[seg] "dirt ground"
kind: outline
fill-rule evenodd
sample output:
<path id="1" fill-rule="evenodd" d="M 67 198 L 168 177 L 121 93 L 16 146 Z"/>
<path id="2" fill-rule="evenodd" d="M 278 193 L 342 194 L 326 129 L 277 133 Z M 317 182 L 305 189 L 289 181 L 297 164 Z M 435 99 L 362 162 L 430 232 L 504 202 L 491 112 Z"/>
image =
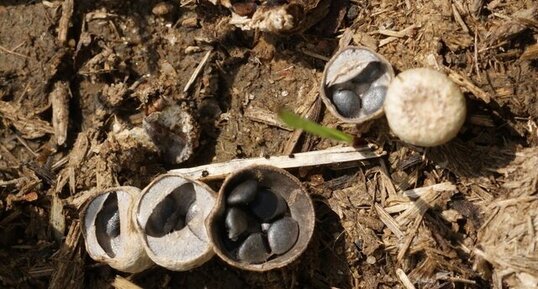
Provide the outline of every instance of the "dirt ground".
<path id="1" fill-rule="evenodd" d="M 292 34 L 273 35 L 256 31 L 243 31 L 229 24 L 230 10 L 200 1 L 171 1 L 164 6 L 153 0 L 129 1 L 46 1 L 0 0 L 0 288 L 111 288 L 114 280 L 126 280 L 145 288 L 406 288 L 404 274 L 416 288 L 538 288 L 538 6 L 534 0 L 304 1 L 310 26 Z M 282 106 L 294 108 L 319 104 L 318 88 L 325 63 L 337 49 L 339 41 L 370 47 L 386 57 L 397 72 L 416 67 L 431 67 L 444 71 L 463 89 L 468 103 L 468 117 L 458 137 L 449 144 L 430 149 L 408 146 L 392 135 L 384 117 L 358 127 L 340 122 L 323 107 L 312 118 L 327 126 L 342 129 L 386 152 L 386 156 L 351 167 L 326 166 L 292 170 L 310 192 L 316 208 L 316 229 L 309 248 L 299 260 L 285 268 L 264 273 L 253 273 L 231 268 L 217 258 L 190 272 L 173 272 L 158 268 L 132 275 L 118 272 L 87 257 L 80 231 L 78 212 L 91 193 L 116 185 L 146 186 L 155 176 L 172 168 L 187 167 L 241 158 L 277 155 L 293 152 L 319 150 L 338 143 L 305 134 L 295 144 L 290 130 L 281 128 L 271 117 Z M 173 103 L 194 116 L 193 156 L 179 165 L 172 163 L 159 149 L 134 137 L 131 128 L 141 127 L 144 116 Z M 209 56 L 200 74 L 185 93 L 184 88 L 205 55 Z M 405 197 L 404 191 L 431 186 L 421 191 L 421 202 Z M 308 11 L 323 4 L 326 9 L 322 15 Z"/>

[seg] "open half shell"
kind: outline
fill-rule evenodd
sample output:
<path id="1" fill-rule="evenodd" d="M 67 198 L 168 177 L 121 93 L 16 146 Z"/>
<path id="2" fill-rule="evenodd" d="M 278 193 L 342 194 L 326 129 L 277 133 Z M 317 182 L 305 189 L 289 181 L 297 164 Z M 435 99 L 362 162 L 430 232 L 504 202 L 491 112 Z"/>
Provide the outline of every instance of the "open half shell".
<path id="1" fill-rule="evenodd" d="M 82 232 L 84 237 L 86 249 L 90 257 L 96 261 L 105 263 L 118 270 L 133 273 L 140 272 L 152 266 L 153 262 L 149 258 L 146 253 L 132 222 L 131 215 L 135 199 L 140 192 L 138 188 L 125 186 L 123 187 L 112 188 L 100 193 L 90 201 L 84 208 L 81 214 L 82 226 Z"/>
<path id="2" fill-rule="evenodd" d="M 260 165 L 250 167 L 240 170 L 226 178 L 219 192 L 216 205 L 208 219 L 208 227 L 209 237 L 214 246 L 215 253 L 230 265 L 241 269 L 253 271 L 266 271 L 283 267 L 297 259 L 306 249 L 314 231 L 315 215 L 311 199 L 299 180 L 285 170 L 276 167 Z M 252 215 L 248 219 L 248 227 L 242 236 L 236 240 L 229 238 L 230 221 L 228 217 L 236 207 Z M 249 190 L 256 190 L 259 198 L 258 204 L 255 196 L 251 196 Z M 256 228 L 251 228 L 252 218 L 256 224 Z M 238 204 L 236 199 L 243 199 L 244 204 Z M 272 198 L 269 192 L 273 193 L 278 197 Z M 271 204 L 272 208 L 263 207 Z"/>
<path id="3" fill-rule="evenodd" d="M 158 148 L 165 161 L 174 164 L 178 164 L 188 159 L 193 153 L 193 151 L 198 145 L 199 130 L 191 114 L 185 109 L 178 105 L 173 104 L 167 106 L 161 110 L 153 112 L 144 118 L 143 123 L 143 127 Z"/>
<path id="4" fill-rule="evenodd" d="M 166 174 L 158 177 L 144 189 L 136 203 L 134 216 L 136 229 L 142 237 L 142 243 L 149 257 L 157 264 L 168 269 L 176 271 L 185 271 L 199 266 L 206 262 L 214 255 L 213 247 L 208 237 L 205 221 L 215 203 L 216 193 L 204 184 L 184 177 L 178 174 Z"/>
<path id="5" fill-rule="evenodd" d="M 323 101 L 331 113 L 341 120 L 348 123 L 362 123 L 379 117 L 383 115 L 383 105 L 388 86 L 394 77 L 394 72 L 392 66 L 384 57 L 365 47 L 360 47 L 350 46 L 338 52 L 327 64 L 324 71 L 321 83 L 320 94 Z"/>

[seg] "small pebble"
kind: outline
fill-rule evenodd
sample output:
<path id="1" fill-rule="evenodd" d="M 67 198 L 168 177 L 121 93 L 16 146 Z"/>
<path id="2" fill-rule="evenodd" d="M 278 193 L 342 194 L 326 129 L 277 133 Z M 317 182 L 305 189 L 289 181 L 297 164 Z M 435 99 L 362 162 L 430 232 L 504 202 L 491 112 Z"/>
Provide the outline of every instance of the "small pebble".
<path id="1" fill-rule="evenodd" d="M 376 258 L 373 256 L 368 256 L 366 260 L 367 263 L 371 265 L 374 265 L 376 262 Z"/>
<path id="2" fill-rule="evenodd" d="M 353 91 L 349 90 L 341 89 L 343 90 L 337 90 L 333 92 L 332 99 L 333 103 L 337 109 L 340 114 L 345 117 L 355 117 L 359 114 L 361 106 L 361 102 L 359 97 Z"/>
<path id="3" fill-rule="evenodd" d="M 270 227 L 267 233 L 268 241 L 270 249 L 273 254 L 282 254 L 290 250 L 296 242 L 299 234 L 299 227 L 297 222 L 293 218 L 289 217 L 285 217 L 281 219 L 274 222 Z"/>
<path id="4" fill-rule="evenodd" d="M 230 205 L 247 205 L 253 201 L 256 197 L 256 193 L 258 189 L 258 181 L 251 179 L 241 183 L 232 190 L 227 199 L 227 203 Z"/>
<path id="5" fill-rule="evenodd" d="M 376 87 L 372 87 L 368 90 L 361 96 L 362 98 L 363 109 L 366 114 L 370 114 L 375 112 L 379 110 L 383 105 L 383 104 L 387 90 L 387 87 L 383 86 L 378 86 Z"/>
<path id="6" fill-rule="evenodd" d="M 260 263 L 265 262 L 269 255 L 264 240 L 262 233 L 254 233 L 249 236 L 243 243 L 239 248 L 237 255 L 239 260 L 246 262 L 255 264 L 256 263 Z"/>
<path id="7" fill-rule="evenodd" d="M 234 241 L 236 241 L 239 236 L 247 230 L 248 226 L 248 222 L 247 215 L 241 210 L 237 208 L 231 208 L 226 212 L 225 222 L 225 226 L 228 233 L 228 238 Z"/>
<path id="8" fill-rule="evenodd" d="M 251 212 L 256 216 L 263 222 L 267 222 L 285 213 L 287 209 L 286 201 L 279 195 L 265 189 L 258 192 L 254 201 L 250 205 Z"/>

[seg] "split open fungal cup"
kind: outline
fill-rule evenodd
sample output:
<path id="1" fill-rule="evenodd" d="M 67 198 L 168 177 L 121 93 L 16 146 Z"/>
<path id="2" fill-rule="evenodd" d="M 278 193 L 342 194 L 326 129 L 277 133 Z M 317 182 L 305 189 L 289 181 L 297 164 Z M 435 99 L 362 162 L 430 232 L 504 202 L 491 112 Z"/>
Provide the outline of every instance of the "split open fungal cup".
<path id="1" fill-rule="evenodd" d="M 383 115 L 383 104 L 388 87 L 394 77 L 394 72 L 392 66 L 384 57 L 365 47 L 360 47 L 350 46 L 338 52 L 327 64 L 323 74 L 320 91 L 321 98 L 331 113 L 344 122 L 359 124 L 379 117 Z"/>
<path id="2" fill-rule="evenodd" d="M 151 267 L 153 263 L 146 253 L 138 234 L 134 227 L 131 217 L 135 198 L 139 195 L 140 191 L 138 188 L 125 186 L 109 189 L 100 193 L 91 200 L 83 209 L 80 218 L 82 222 L 82 231 L 85 241 L 86 250 L 91 258 L 99 262 L 106 263 L 117 270 L 132 273 L 140 272 Z"/>
<path id="3" fill-rule="evenodd" d="M 158 177 L 143 190 L 135 205 L 135 210 L 133 215 L 135 226 L 141 238 L 141 244 L 145 249 L 149 257 L 158 265 L 174 271 L 183 271 L 198 267 L 210 259 L 214 255 L 212 243 L 208 237 L 206 226 L 206 219 L 215 204 L 216 194 L 206 185 L 197 181 L 191 180 L 179 174 L 166 174 Z"/>
<path id="4" fill-rule="evenodd" d="M 286 171 L 275 167 L 259 165 L 250 167 L 240 170 L 226 178 L 219 192 L 216 204 L 208 219 L 208 230 L 209 238 L 217 255 L 230 265 L 241 269 L 253 271 L 265 271 L 283 267 L 297 259 L 305 250 L 312 236 L 315 222 L 315 216 L 312 201 L 298 179 Z"/>

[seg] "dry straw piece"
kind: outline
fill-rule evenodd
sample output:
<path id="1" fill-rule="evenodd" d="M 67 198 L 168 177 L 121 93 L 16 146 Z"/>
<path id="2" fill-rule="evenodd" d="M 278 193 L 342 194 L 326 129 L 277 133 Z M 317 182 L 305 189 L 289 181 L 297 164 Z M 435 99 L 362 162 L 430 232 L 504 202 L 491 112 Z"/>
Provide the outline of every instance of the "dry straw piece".
<path id="1" fill-rule="evenodd" d="M 208 219 L 209 238 L 214 245 L 215 253 L 228 264 L 234 267 L 246 270 L 260 272 L 285 267 L 299 257 L 306 249 L 313 233 L 315 221 L 314 209 L 311 199 L 299 180 L 285 170 L 270 166 L 252 166 L 238 171 L 226 178 L 219 192 L 216 205 Z M 296 240 L 288 251 L 280 255 L 269 255 L 263 260 L 258 259 L 254 262 L 240 261 L 241 248 L 227 242 L 225 229 L 223 225 L 226 212 L 226 204 L 229 200 L 230 193 L 241 184 L 249 180 L 254 180 L 259 184 L 259 188 L 264 188 L 274 193 L 283 199 L 289 211 L 289 217 L 294 219 L 298 227 L 298 235 Z M 263 246 L 260 233 L 254 232 L 244 241 L 257 246 Z M 287 241 L 273 239 L 269 236 L 269 241 Z M 252 260 L 260 256 L 249 255 Z M 292 224 L 288 223 L 287 227 L 294 229 Z"/>
<path id="2" fill-rule="evenodd" d="M 440 145 L 448 142 L 457 135 L 465 120 L 466 114 L 466 101 L 458 86 L 444 74 L 435 70 L 427 68 L 416 68 L 399 73 L 389 86 L 384 104 L 385 113 L 391 130 L 404 142 L 414 145 L 428 147 Z"/>
<path id="3" fill-rule="evenodd" d="M 132 273 L 140 272 L 152 266 L 153 262 L 149 258 L 145 251 L 131 218 L 134 201 L 140 192 L 138 188 L 125 186 L 121 187 L 112 188 L 100 193 L 91 200 L 82 211 L 80 218 L 82 221 L 82 232 L 85 240 L 86 250 L 91 258 L 99 262 L 106 263 L 116 270 Z"/>
<path id="4" fill-rule="evenodd" d="M 141 237 L 141 242 L 149 257 L 157 264 L 168 269 L 176 271 L 185 271 L 199 266 L 206 262 L 214 255 L 213 246 L 208 237 L 206 226 L 206 219 L 215 204 L 216 193 L 204 184 L 177 174 L 166 174 L 158 177 L 143 190 L 136 202 L 133 217 L 136 229 Z"/>

